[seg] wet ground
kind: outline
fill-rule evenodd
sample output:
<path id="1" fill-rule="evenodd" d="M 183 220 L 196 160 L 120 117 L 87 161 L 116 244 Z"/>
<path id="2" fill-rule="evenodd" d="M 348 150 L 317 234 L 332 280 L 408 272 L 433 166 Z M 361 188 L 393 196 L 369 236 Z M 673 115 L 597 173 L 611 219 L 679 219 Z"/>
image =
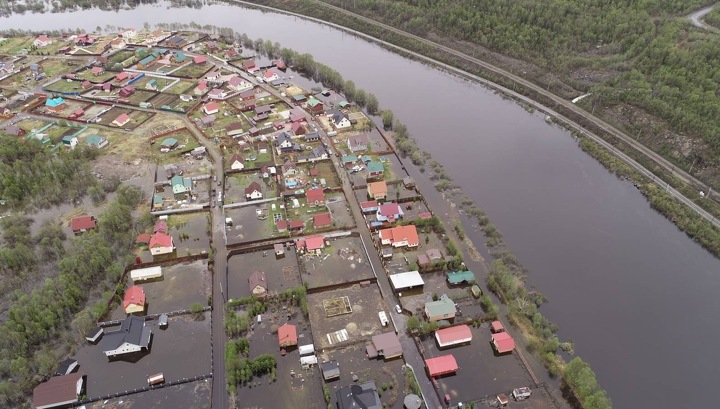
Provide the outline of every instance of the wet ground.
<path id="1" fill-rule="evenodd" d="M 261 354 L 268 353 L 276 357 L 277 361 L 276 376 L 276 381 L 271 384 L 269 375 L 253 379 L 249 385 L 239 388 L 237 401 L 240 408 L 325 408 L 322 389 L 322 378 L 319 369 L 315 367 L 305 370 L 301 368 L 299 350 L 294 347 L 288 348 L 286 355 L 281 357 L 277 333 L 277 327 L 286 323 L 296 325 L 299 345 L 313 344 L 313 340 L 308 321 L 302 316 L 297 307 L 290 307 L 292 318 L 288 320 L 287 311 L 271 305 L 270 310 L 263 315 L 262 323 L 258 325 L 255 319 L 249 336 L 250 344 L 250 359 L 254 358 Z"/>
<path id="2" fill-rule="evenodd" d="M 368 359 L 365 350 L 365 343 L 344 348 L 325 351 L 318 355 L 319 362 L 334 360 L 338 362 L 340 367 L 340 378 L 332 380 L 327 383 L 331 393 L 333 409 L 337 403 L 336 392 L 339 388 L 354 383 L 352 375 L 356 375 L 358 379 L 357 383 L 374 380 L 384 407 L 398 409 L 403 408 L 403 399 L 407 392 L 402 358 L 398 358 L 387 361 L 380 359 Z"/>
<path id="3" fill-rule="evenodd" d="M 276 294 L 301 285 L 296 256 L 294 247 L 285 248 L 284 257 L 277 258 L 273 250 L 261 251 L 236 255 L 228 260 L 228 289 L 229 299 L 251 296 L 248 282 L 249 277 L 255 270 L 265 272 L 269 293 Z"/>
<path id="4" fill-rule="evenodd" d="M 357 236 L 330 240 L 330 246 L 325 248 L 319 256 L 310 254 L 300 255 L 301 268 L 303 272 L 303 281 L 307 283 L 309 288 L 313 288 L 365 279 L 370 279 L 374 277 L 371 266 L 366 256 L 361 239 Z"/>
<path id="5" fill-rule="evenodd" d="M 327 348 L 338 343 L 331 343 L 328 339 L 327 334 L 345 329 L 349 338 L 347 342 L 351 343 L 361 340 L 369 340 L 371 336 L 386 332 L 392 331 L 391 327 L 382 327 L 378 315 L 379 311 L 386 310 L 378 288 L 374 283 L 367 286 L 355 285 L 351 287 L 316 293 L 308 295 L 308 303 L 310 310 L 310 319 L 313 333 L 317 348 Z M 328 317 L 325 307 L 323 302 L 348 296 L 349 305 L 353 309 L 350 313 Z"/>
<path id="6" fill-rule="evenodd" d="M 402 291 L 402 295 L 399 299 L 403 309 L 410 311 L 414 314 L 423 317 L 424 304 L 432 300 L 433 292 L 439 295 L 446 294 L 453 299 L 469 297 L 468 290 L 469 286 L 449 286 L 447 282 L 445 272 L 434 272 L 432 273 L 423 273 L 422 278 L 425 284 L 423 289 L 416 289 L 408 291 Z"/>
<path id="7" fill-rule="evenodd" d="M 245 194 L 245 189 L 253 182 L 257 182 L 261 187 L 264 199 L 278 196 L 276 185 L 271 179 L 263 179 L 259 173 L 243 173 L 241 174 L 236 174 L 225 178 L 225 183 L 224 187 L 225 191 L 224 196 L 224 203 L 229 204 L 249 201 Z"/>
<path id="8" fill-rule="evenodd" d="M 231 218 L 233 222 L 232 226 L 226 226 L 227 238 L 227 243 L 230 245 L 245 242 L 265 239 L 280 236 L 275 227 L 270 212 L 272 203 L 264 203 L 257 205 L 249 205 L 235 208 L 225 209 L 224 212 L 226 218 Z M 257 211 L 262 211 L 268 215 L 265 220 L 258 219 Z"/>
<path id="9" fill-rule="evenodd" d="M 126 396 L 105 401 L 101 400 L 84 406 L 88 409 L 136 409 L 159 408 L 179 408 L 210 409 L 210 399 L 211 379 L 194 382 L 184 384 Z"/>
<path id="10" fill-rule="evenodd" d="M 163 372 L 167 382 L 194 376 L 209 374 L 211 370 L 210 359 L 210 313 L 206 312 L 202 321 L 194 321 L 190 315 L 170 317 L 168 328 L 158 329 L 156 320 L 145 322 L 152 328 L 153 334 L 150 352 L 131 358 L 137 362 L 118 360 L 110 362 L 101 349 L 102 341 L 97 345 L 86 343 L 79 349 L 75 357 L 78 361 L 81 371 L 87 374 L 87 396 L 92 397 L 121 392 L 147 386 L 147 375 Z M 110 330 L 117 328 L 111 326 Z"/>
<path id="11" fill-rule="evenodd" d="M 516 353 L 497 356 L 490 342 L 491 334 L 488 324 L 484 324 L 479 328 L 471 327 L 473 338 L 470 344 L 440 350 L 433 335 L 426 337 L 422 342 L 424 359 L 450 354 L 454 356 L 460 368 L 456 374 L 438 378 L 437 383 L 442 396 L 449 394 L 454 402 L 466 402 L 495 396 L 499 393 L 506 392 L 518 387 L 534 385 L 532 379 Z"/>
<path id="12" fill-rule="evenodd" d="M 356 224 L 348 204 L 343 194 L 337 194 L 339 195 L 327 196 L 328 200 L 326 206 L 331 215 L 334 222 L 335 223 L 334 228 L 345 228 L 354 227 Z"/>
<path id="13" fill-rule="evenodd" d="M 164 313 L 185 309 L 189 309 L 190 305 L 197 302 L 207 305 L 207 297 L 211 291 L 211 275 L 208 269 L 206 260 L 200 260 L 190 263 L 185 263 L 162 267 L 163 275 L 162 279 L 139 283 L 146 295 L 146 306 L 145 315 Z M 126 315 L 121 306 L 113 312 L 111 319 L 123 319 Z M 132 286 L 133 282 L 128 275 L 127 287 Z"/>
<path id="14" fill-rule="evenodd" d="M 209 214 L 205 212 L 197 212 L 193 213 L 187 213 L 179 215 L 171 215 L 168 220 L 169 229 L 168 234 L 172 235 L 174 243 L 176 247 L 176 253 L 178 257 L 197 254 L 209 251 L 209 245 L 210 239 L 208 234 L 209 224 Z"/>

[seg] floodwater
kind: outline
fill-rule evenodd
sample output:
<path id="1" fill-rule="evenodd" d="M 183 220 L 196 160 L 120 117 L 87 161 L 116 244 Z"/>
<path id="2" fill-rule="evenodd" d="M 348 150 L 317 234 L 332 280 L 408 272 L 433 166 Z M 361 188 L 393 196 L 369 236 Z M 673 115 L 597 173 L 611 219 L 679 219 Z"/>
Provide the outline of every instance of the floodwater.
<path id="1" fill-rule="evenodd" d="M 568 133 L 545 123 L 540 115 L 527 113 L 520 107 L 475 84 L 402 57 L 335 29 L 287 16 L 224 6 L 209 6 L 202 9 L 172 9 L 156 5 L 118 12 L 87 11 L 67 14 L 24 15 L 0 19 L 0 28 L 49 29 L 80 27 L 89 31 L 98 26 L 139 26 L 143 23 L 192 22 L 240 28 L 252 38 L 271 39 L 297 51 L 311 53 L 316 60 L 329 64 L 361 88 L 376 95 L 384 107 L 390 107 L 434 158 L 445 164 L 450 175 L 504 233 L 506 243 L 528 269 L 529 283 L 550 298 L 542 311 L 561 328 L 560 336 L 575 341 L 575 351 L 589 362 L 617 407 L 715 407 L 715 396 L 697 392 L 712 390 L 720 377 L 712 353 L 720 338 L 715 312 L 720 311 L 720 263 L 652 209 L 631 184 L 619 180 L 579 149 Z M 432 201 L 438 197 L 425 189 Z"/>

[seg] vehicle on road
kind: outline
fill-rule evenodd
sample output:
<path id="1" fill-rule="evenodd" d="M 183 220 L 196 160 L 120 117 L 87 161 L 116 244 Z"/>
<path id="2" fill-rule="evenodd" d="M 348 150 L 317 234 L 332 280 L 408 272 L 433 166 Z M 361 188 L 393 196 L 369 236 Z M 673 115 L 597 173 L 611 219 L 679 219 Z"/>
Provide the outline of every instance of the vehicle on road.
<path id="1" fill-rule="evenodd" d="M 395 309 L 398 314 L 402 314 L 402 309 L 399 304 L 398 306 L 396 303 L 395 308 Z"/>
<path id="2" fill-rule="evenodd" d="M 528 387 L 521 387 L 513 390 L 512 394 L 514 399 L 517 401 L 521 401 L 526 399 L 530 397 L 531 395 L 531 389 Z"/>

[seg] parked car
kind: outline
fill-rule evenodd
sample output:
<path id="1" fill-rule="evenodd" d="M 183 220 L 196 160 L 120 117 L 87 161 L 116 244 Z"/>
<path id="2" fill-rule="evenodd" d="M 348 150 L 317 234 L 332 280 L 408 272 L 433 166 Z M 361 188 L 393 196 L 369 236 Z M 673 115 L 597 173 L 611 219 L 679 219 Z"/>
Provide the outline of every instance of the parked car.
<path id="1" fill-rule="evenodd" d="M 401 309 L 400 305 L 395 305 L 395 310 L 396 310 L 398 314 L 402 314 L 402 307 Z"/>

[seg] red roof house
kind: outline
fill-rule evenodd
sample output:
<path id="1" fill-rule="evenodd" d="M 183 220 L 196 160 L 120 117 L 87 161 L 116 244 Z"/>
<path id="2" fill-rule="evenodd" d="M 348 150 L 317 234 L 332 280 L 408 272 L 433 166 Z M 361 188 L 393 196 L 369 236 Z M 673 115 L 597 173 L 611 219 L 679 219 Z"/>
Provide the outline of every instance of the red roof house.
<path id="1" fill-rule="evenodd" d="M 123 71 L 115 76 L 115 80 L 119 82 L 119 81 L 123 81 L 127 79 L 128 79 L 128 73 Z"/>
<path id="2" fill-rule="evenodd" d="M 276 223 L 276 225 L 278 232 L 282 232 L 280 233 L 287 231 L 288 227 L 288 224 L 286 220 L 279 220 Z"/>
<path id="3" fill-rule="evenodd" d="M 425 360 L 427 370 L 430 377 L 437 377 L 449 374 L 455 373 L 459 368 L 455 359 L 453 355 L 449 354 L 438 357 L 432 358 Z"/>
<path id="4" fill-rule="evenodd" d="M 151 236 L 149 246 L 152 256 L 172 253 L 174 250 L 173 237 L 161 232 L 157 232 Z"/>
<path id="5" fill-rule="evenodd" d="M 206 62 L 207 60 L 205 56 L 195 56 L 193 60 L 194 64 L 202 64 Z"/>
<path id="6" fill-rule="evenodd" d="M 394 247 L 417 247 L 419 244 L 419 239 L 416 227 L 413 225 L 408 225 L 406 226 L 400 226 L 388 229 L 380 230 L 379 234 L 382 245 L 391 245 Z"/>
<path id="7" fill-rule="evenodd" d="M 297 345 L 298 341 L 296 326 L 291 324 L 287 324 L 287 323 L 278 328 L 278 337 L 280 348 Z"/>
<path id="8" fill-rule="evenodd" d="M 148 233 L 142 233 L 137 236 L 136 241 L 136 245 L 148 245 L 151 239 L 151 235 Z"/>
<path id="9" fill-rule="evenodd" d="M 128 97 L 135 93 L 135 88 L 132 86 L 128 85 L 120 89 L 119 94 L 122 97 Z"/>
<path id="10" fill-rule="evenodd" d="M 306 130 L 304 126 L 299 122 L 293 122 L 291 126 L 292 130 L 295 135 L 302 135 L 306 133 Z"/>
<path id="11" fill-rule="evenodd" d="M 127 314 L 130 314 L 139 312 L 143 312 L 145 308 L 145 301 L 146 299 L 144 291 L 141 286 L 132 286 L 126 290 L 123 301 L 123 308 Z"/>
<path id="12" fill-rule="evenodd" d="M 325 204 L 326 200 L 323 189 L 316 188 L 314 189 L 310 189 L 306 191 L 306 196 L 307 202 L 309 206 L 316 206 Z"/>
<path id="13" fill-rule="evenodd" d="M 500 354 L 511 352 L 515 349 L 515 343 L 512 337 L 506 332 L 500 332 L 498 333 L 492 334 L 491 341 L 497 352 Z"/>
<path id="14" fill-rule="evenodd" d="M 333 222 L 330 213 L 325 212 L 327 213 L 323 213 L 319 214 L 313 216 L 313 225 L 315 229 L 330 226 L 334 223 Z"/>
<path id="15" fill-rule="evenodd" d="M 324 248 L 324 237 L 322 236 L 314 236 L 310 237 L 307 237 L 305 241 L 305 246 L 307 251 L 316 251 L 321 249 Z"/>
<path id="16" fill-rule="evenodd" d="M 435 336 L 438 344 L 441 348 L 465 343 L 472 341 L 472 333 L 470 327 L 466 325 L 455 326 L 446 328 L 435 331 Z"/>
<path id="17" fill-rule="evenodd" d="M 299 220 L 291 220 L 289 224 L 289 228 L 291 231 L 294 230 L 300 230 L 304 229 L 304 222 Z"/>
<path id="18" fill-rule="evenodd" d="M 219 112 L 219 105 L 215 102 L 210 102 L 203 107 L 203 110 L 207 116 L 208 115 L 215 114 Z"/>
<path id="19" fill-rule="evenodd" d="M 123 126 L 128 123 L 131 119 L 129 115 L 126 113 L 122 113 L 116 118 L 112 122 L 112 124 L 117 126 L 119 127 Z"/>
<path id="20" fill-rule="evenodd" d="M 86 215 L 82 215 L 84 216 L 79 216 L 72 219 L 70 225 L 71 228 L 75 234 L 80 234 L 84 232 L 96 228 L 96 220 L 94 216 Z"/>

